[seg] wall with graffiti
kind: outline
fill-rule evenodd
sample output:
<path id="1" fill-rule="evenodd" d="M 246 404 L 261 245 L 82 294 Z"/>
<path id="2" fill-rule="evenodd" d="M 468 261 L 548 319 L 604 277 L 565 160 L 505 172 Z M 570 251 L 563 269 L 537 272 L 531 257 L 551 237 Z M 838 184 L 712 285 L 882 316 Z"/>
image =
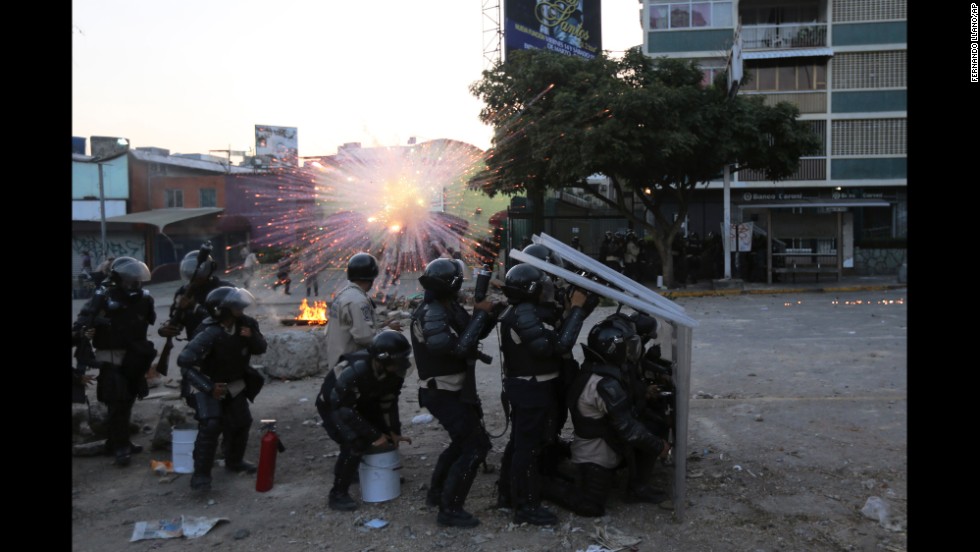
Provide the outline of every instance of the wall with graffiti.
<path id="1" fill-rule="evenodd" d="M 83 251 L 88 251 L 92 258 L 93 269 L 98 267 L 104 257 L 102 249 L 101 233 L 72 233 L 72 274 L 73 278 L 81 272 L 82 257 Z M 146 247 L 144 237 L 138 233 L 107 233 L 107 247 L 108 255 L 117 257 L 124 256 L 129 256 L 145 262 Z"/>

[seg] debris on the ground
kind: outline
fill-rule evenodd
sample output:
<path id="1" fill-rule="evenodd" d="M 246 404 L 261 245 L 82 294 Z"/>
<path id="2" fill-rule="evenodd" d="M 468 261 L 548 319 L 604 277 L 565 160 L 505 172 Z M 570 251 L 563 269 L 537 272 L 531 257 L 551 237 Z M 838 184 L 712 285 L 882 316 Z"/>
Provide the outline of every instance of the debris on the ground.
<path id="1" fill-rule="evenodd" d="M 173 466 L 172 461 L 163 461 L 151 460 L 150 465 L 152 471 L 157 475 L 165 475 L 173 472 Z"/>
<path id="2" fill-rule="evenodd" d="M 73 456 L 98 456 L 103 454 L 105 449 L 105 439 L 81 444 L 73 445 Z"/>
<path id="3" fill-rule="evenodd" d="M 250 532 L 246 529 L 242 528 L 244 529 L 240 529 L 233 534 L 233 538 L 236 540 L 241 540 L 250 536 Z"/>
<path id="4" fill-rule="evenodd" d="M 181 537 L 192 538 L 198 538 L 209 532 L 218 522 L 231 520 L 224 518 L 213 518 L 189 516 L 180 516 L 180 517 L 167 520 L 149 521 L 140 521 L 135 523 L 134 529 L 130 542 L 149 539 L 164 539 Z"/>
<path id="5" fill-rule="evenodd" d="M 614 527 L 606 526 L 600 527 L 595 525 L 595 530 L 592 536 L 596 543 L 601 546 L 600 550 L 604 550 L 608 552 L 616 552 L 632 548 L 641 542 L 643 538 L 626 535 Z"/>
<path id="6" fill-rule="evenodd" d="M 375 529 L 379 529 L 387 526 L 390 522 L 378 518 L 376 518 L 371 520 L 364 523 L 364 526 Z"/>

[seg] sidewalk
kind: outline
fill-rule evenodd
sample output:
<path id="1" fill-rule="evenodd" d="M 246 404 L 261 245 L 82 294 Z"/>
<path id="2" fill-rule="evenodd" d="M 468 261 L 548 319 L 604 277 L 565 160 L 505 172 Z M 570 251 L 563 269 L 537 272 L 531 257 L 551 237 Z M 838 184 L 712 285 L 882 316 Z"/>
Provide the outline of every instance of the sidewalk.
<path id="1" fill-rule="evenodd" d="M 736 286 L 726 289 L 710 280 L 705 280 L 676 289 L 669 290 L 656 290 L 666 298 L 715 296 L 750 294 L 772 294 L 814 292 L 834 292 L 875 291 L 907 288 L 907 283 L 899 283 L 896 275 L 861 276 L 844 276 L 838 281 L 833 276 L 821 276 L 818 282 L 814 275 L 800 275 L 794 283 L 790 277 L 784 275 L 785 282 L 763 283 L 743 282 L 741 287 Z M 650 289 L 657 289 L 653 285 L 647 284 Z"/>
<path id="2" fill-rule="evenodd" d="M 751 282 L 743 282 L 741 286 L 723 289 L 711 280 L 705 280 L 672 290 L 658 290 L 651 281 L 645 285 L 669 299 L 688 297 L 726 296 L 749 294 L 775 294 L 813 292 L 835 293 L 861 291 L 877 291 L 893 289 L 907 289 L 907 283 L 899 283 L 896 275 L 862 276 L 843 276 L 839 282 L 831 276 L 822 276 L 818 282 L 813 275 L 798 276 L 795 283 L 787 277 L 788 282 L 775 282 L 771 284 Z M 251 290 L 264 304 L 281 304 L 299 303 L 305 296 L 305 284 L 294 281 L 292 288 L 294 294 L 286 297 L 281 290 L 273 291 L 262 280 L 262 284 L 254 285 Z M 169 303 L 181 283 L 175 281 L 148 285 L 146 287 L 157 300 Z M 319 300 L 329 300 L 329 296 L 334 287 L 343 284 L 342 272 L 336 270 L 337 274 L 321 274 Z M 223 276 L 237 285 L 241 285 L 240 278 Z M 464 288 L 471 287 L 474 282 L 468 278 L 464 283 Z"/>

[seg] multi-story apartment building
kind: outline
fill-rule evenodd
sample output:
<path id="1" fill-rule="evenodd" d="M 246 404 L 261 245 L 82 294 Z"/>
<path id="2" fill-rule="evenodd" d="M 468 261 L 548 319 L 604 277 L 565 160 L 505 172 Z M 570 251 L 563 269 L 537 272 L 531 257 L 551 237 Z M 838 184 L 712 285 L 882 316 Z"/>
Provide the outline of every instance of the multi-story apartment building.
<path id="1" fill-rule="evenodd" d="M 793 253 L 822 253 L 825 268 L 835 261 L 837 270 L 876 273 L 895 271 L 904 260 L 907 229 L 907 96 L 906 65 L 907 57 L 906 0 L 640 0 L 645 53 L 653 58 L 666 57 L 698 60 L 704 72 L 706 84 L 727 67 L 735 37 L 740 34 L 745 75 L 739 94 L 761 96 L 768 105 L 786 101 L 800 108 L 800 119 L 822 138 L 821 150 L 801 160 L 797 173 L 780 182 L 767 181 L 756 171 L 741 171 L 733 175 L 731 187 L 733 222 L 750 221 L 773 241 L 757 240 L 765 250 L 760 257 L 755 245 L 753 258 L 777 268 L 799 261 Z M 698 193 L 690 208 L 688 229 L 717 234 L 722 216 L 722 183 L 720 179 Z"/>

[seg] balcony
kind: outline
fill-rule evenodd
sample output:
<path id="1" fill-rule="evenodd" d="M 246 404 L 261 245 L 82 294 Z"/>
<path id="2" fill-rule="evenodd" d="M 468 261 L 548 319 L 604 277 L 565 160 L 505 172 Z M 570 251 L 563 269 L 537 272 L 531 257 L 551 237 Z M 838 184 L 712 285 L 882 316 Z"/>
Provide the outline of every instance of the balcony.
<path id="1" fill-rule="evenodd" d="M 790 176 L 784 179 L 786 181 L 797 181 L 826 180 L 826 157 L 818 158 L 800 158 L 798 169 Z M 763 171 L 757 170 L 742 170 L 737 173 L 738 182 L 753 182 L 768 181 L 765 176 Z"/>
<path id="2" fill-rule="evenodd" d="M 743 50 L 779 49 L 827 47 L 827 23 L 789 23 L 777 25 L 761 25 L 743 26 L 741 32 Z"/>
<path id="3" fill-rule="evenodd" d="M 796 106 L 799 110 L 801 114 L 814 113 L 827 113 L 827 96 L 826 92 L 818 91 L 812 92 L 741 92 L 747 96 L 763 96 L 765 105 L 769 106 L 773 106 L 780 102 L 786 102 Z"/>

